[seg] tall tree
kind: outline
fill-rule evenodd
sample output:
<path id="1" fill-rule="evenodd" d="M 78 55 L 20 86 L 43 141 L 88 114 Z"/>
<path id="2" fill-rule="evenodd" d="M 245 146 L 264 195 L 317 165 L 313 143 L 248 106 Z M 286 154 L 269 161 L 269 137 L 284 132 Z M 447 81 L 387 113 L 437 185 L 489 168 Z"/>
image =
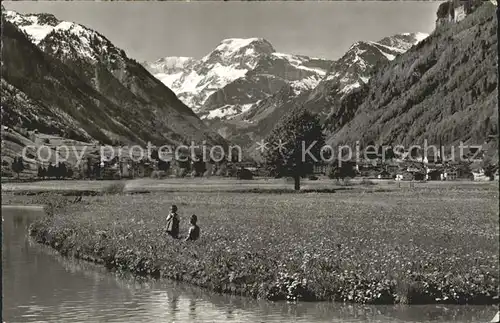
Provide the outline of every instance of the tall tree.
<path id="1" fill-rule="evenodd" d="M 58 172 L 59 176 L 60 177 L 64 179 L 67 175 L 67 168 L 65 163 L 63 162 L 59 164 Z"/>
<path id="2" fill-rule="evenodd" d="M 151 155 L 151 159 L 156 160 L 157 162 L 157 166 L 158 170 L 167 172 L 169 170 L 170 166 L 170 161 L 164 160 L 166 159 L 165 156 L 161 156 L 159 155 L 159 151 L 155 149 L 155 150 L 152 151 Z"/>
<path id="3" fill-rule="evenodd" d="M 280 176 L 293 176 L 296 190 L 300 190 L 300 178 L 312 172 L 314 163 L 320 163 L 322 159 L 320 151 L 324 145 L 325 141 L 319 119 L 317 116 L 302 108 L 295 110 L 280 121 L 274 128 L 264 142 L 263 151 L 263 155 L 267 168 L 274 174 Z"/>
<path id="4" fill-rule="evenodd" d="M 194 176 L 198 177 L 203 175 L 206 171 L 207 170 L 206 163 L 203 159 L 201 155 L 199 155 L 194 157 L 191 163 L 192 165 L 191 169 L 194 171 Z"/>
<path id="5" fill-rule="evenodd" d="M 55 176 L 55 167 L 51 164 L 53 163 L 49 163 L 47 171 L 47 176 L 49 179 Z"/>
<path id="6" fill-rule="evenodd" d="M 46 175 L 46 172 L 43 166 L 41 165 L 38 167 L 37 176 L 40 179 L 44 179 Z"/>
<path id="7" fill-rule="evenodd" d="M 56 179 L 60 179 L 60 164 L 58 161 L 54 167 L 54 175 Z"/>

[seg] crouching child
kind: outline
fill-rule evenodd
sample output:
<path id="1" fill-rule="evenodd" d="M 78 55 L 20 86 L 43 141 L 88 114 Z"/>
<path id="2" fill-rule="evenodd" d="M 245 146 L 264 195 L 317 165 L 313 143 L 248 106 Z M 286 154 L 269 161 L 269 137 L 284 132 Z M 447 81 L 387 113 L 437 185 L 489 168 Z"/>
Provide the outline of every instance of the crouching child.
<path id="1" fill-rule="evenodd" d="M 186 241 L 194 241 L 198 239 L 200 235 L 200 229 L 198 225 L 197 224 L 197 216 L 193 214 L 191 217 L 190 222 L 191 225 L 189 229 L 188 235 L 185 240 Z"/>

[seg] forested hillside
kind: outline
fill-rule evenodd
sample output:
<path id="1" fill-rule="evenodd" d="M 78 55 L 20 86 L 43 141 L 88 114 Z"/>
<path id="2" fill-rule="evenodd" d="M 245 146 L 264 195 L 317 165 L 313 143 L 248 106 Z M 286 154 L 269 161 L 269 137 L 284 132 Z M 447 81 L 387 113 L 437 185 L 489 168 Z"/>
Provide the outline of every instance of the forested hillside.
<path id="1" fill-rule="evenodd" d="M 432 35 L 405 53 L 380 68 L 367 85 L 347 96 L 341 103 L 337 113 L 330 115 L 324 124 L 329 133 L 328 142 L 335 144 L 354 143 L 357 139 L 364 143 L 373 141 L 379 144 L 400 144 L 404 145 L 421 144 L 425 139 L 431 144 L 442 143 L 446 145 L 454 145 L 462 141 L 472 144 L 481 144 L 498 136 L 497 89 L 497 25 L 494 6 L 489 1 L 459 22 L 453 22 L 440 25 Z"/>

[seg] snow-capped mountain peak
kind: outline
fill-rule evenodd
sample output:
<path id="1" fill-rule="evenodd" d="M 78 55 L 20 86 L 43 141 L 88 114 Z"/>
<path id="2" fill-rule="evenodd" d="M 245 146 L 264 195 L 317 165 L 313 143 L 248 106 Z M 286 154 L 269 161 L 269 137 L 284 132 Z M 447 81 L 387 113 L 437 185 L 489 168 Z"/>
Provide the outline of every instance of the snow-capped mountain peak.
<path id="1" fill-rule="evenodd" d="M 249 45 L 254 42 L 260 42 L 265 40 L 261 38 L 227 38 L 229 39 L 224 39 L 219 46 L 217 46 L 216 50 L 225 50 L 234 52 L 239 50 L 240 49 Z"/>
<path id="2" fill-rule="evenodd" d="M 10 10 L 5 12 L 5 18 L 27 34 L 31 41 L 43 49 L 47 46 L 51 46 L 51 51 L 58 54 L 62 58 L 68 55 L 77 55 L 80 57 L 95 61 L 99 59 L 114 59 L 106 56 L 115 52 L 120 56 L 125 56 L 125 53 L 116 49 L 109 40 L 97 32 L 82 25 L 72 22 L 59 20 L 54 16 L 50 14 L 21 14 Z M 51 40 L 57 39 L 56 42 Z"/>
<path id="3" fill-rule="evenodd" d="M 39 14 L 21 15 L 14 11 L 8 10 L 5 13 L 5 18 L 9 21 L 17 25 L 20 29 L 24 31 L 35 44 L 39 44 L 44 38 L 58 26 L 61 22 L 54 16 L 50 14 Z M 60 27 L 67 29 L 67 24 Z"/>
<path id="4" fill-rule="evenodd" d="M 292 85 L 298 92 L 302 89 L 309 89 L 318 83 L 326 73 L 332 62 L 320 59 L 313 59 L 303 56 L 277 53 L 270 42 L 262 38 L 229 38 L 223 40 L 209 53 L 199 60 L 169 57 L 150 63 L 145 63 L 146 68 L 160 80 L 174 91 L 182 101 L 203 117 L 219 117 L 224 112 L 210 113 L 211 109 L 218 109 L 224 105 L 224 111 L 232 111 L 231 115 L 246 109 L 241 107 L 261 100 L 272 92 L 287 84 Z M 236 96 L 240 102 L 234 102 L 233 95 L 234 90 L 238 92 Z M 225 89 L 226 85 L 235 88 L 231 90 Z M 215 102 L 220 102 L 217 107 Z"/>
<path id="5" fill-rule="evenodd" d="M 229 38 L 221 41 L 221 43 L 217 46 L 215 50 L 221 51 L 232 52 L 239 52 L 242 48 L 249 47 L 253 44 L 255 48 L 255 46 L 266 47 L 274 52 L 271 44 L 266 40 L 262 38 Z"/>
<path id="6" fill-rule="evenodd" d="M 317 95 L 336 96 L 341 97 L 369 81 L 373 68 L 381 62 L 392 60 L 426 37 L 424 33 L 408 33 L 395 35 L 376 41 L 359 41 L 353 44 L 341 59 L 333 61 L 277 52 L 267 40 L 260 38 L 231 38 L 222 40 L 212 51 L 198 61 L 184 58 L 167 58 L 145 65 L 154 75 L 170 88 L 203 119 L 233 119 L 257 106 L 257 102 L 268 102 L 265 100 L 282 90 L 292 96 L 297 96 L 307 92 L 321 92 Z"/>
<path id="7" fill-rule="evenodd" d="M 221 43 L 209 54 L 202 58 L 202 62 L 206 62 L 212 59 L 219 59 L 223 62 L 227 62 L 233 60 L 237 56 L 243 56 L 247 58 L 254 56 L 271 54 L 275 51 L 271 44 L 266 40 L 262 38 L 229 38 L 221 41 Z"/>

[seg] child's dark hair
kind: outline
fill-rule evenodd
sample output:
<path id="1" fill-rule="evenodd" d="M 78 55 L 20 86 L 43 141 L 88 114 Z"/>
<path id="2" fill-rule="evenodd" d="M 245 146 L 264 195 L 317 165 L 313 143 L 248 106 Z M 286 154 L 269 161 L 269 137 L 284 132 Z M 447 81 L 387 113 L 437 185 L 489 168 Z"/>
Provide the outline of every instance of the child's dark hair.
<path id="1" fill-rule="evenodd" d="M 174 204 L 172 204 L 171 207 L 172 209 L 177 210 L 178 209 L 176 205 Z"/>
<path id="2" fill-rule="evenodd" d="M 197 217 L 194 213 L 191 217 L 190 221 L 192 224 L 196 224 L 197 220 Z"/>

